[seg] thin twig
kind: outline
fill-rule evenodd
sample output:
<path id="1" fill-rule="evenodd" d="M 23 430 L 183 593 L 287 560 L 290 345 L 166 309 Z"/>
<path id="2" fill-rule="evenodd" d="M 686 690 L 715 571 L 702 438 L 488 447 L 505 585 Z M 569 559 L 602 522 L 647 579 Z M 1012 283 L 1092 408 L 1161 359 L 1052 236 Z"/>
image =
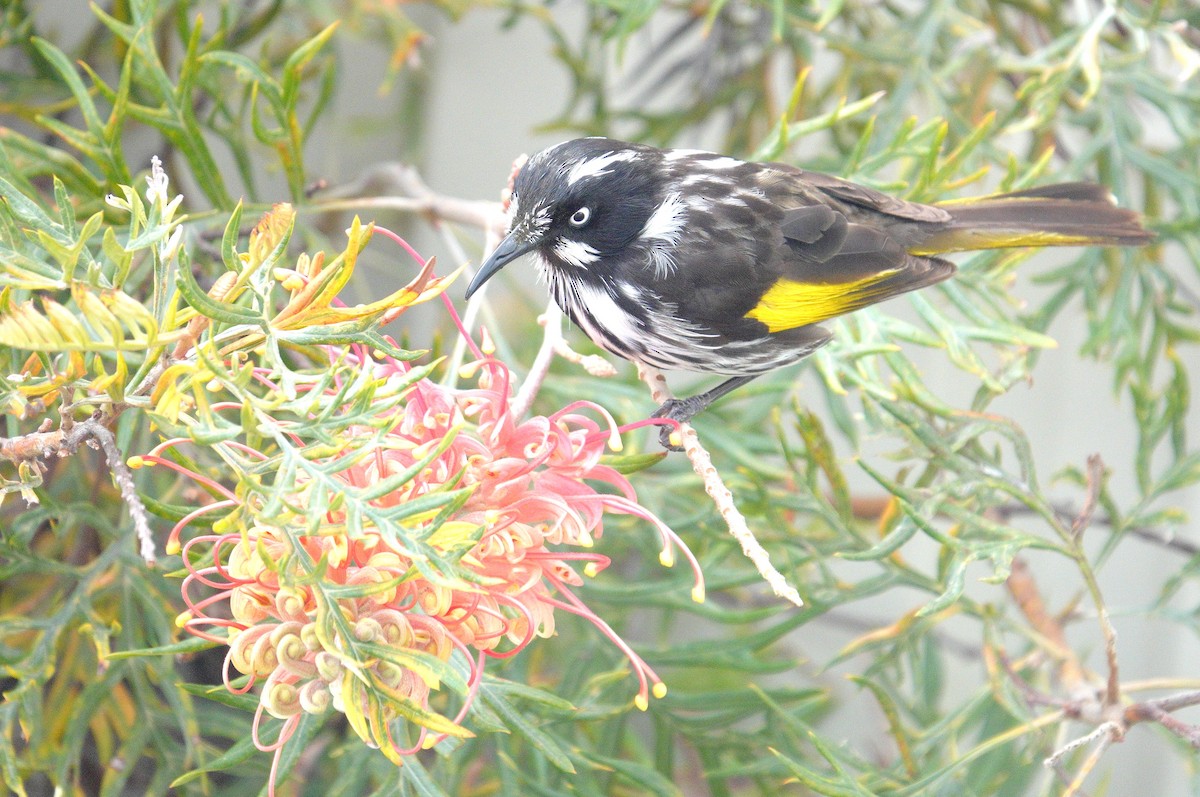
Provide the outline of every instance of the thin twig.
<path id="1" fill-rule="evenodd" d="M 711 497 L 733 536 L 739 543 L 745 556 L 749 558 L 765 581 L 770 585 L 776 596 L 783 598 L 798 606 L 804 605 L 798 592 L 770 562 L 768 553 L 757 540 L 743 516 L 736 506 L 731 492 L 725 484 L 719 472 L 713 465 L 710 456 L 701 444 L 695 431 L 689 424 L 683 423 L 679 425 L 679 433 L 686 453 L 694 471 L 703 481 L 707 494 Z M 673 397 L 660 370 L 639 363 L 638 370 L 639 376 L 647 385 L 655 402 L 661 404 Z"/>
<path id="2" fill-rule="evenodd" d="M 1081 572 L 1087 582 L 1097 609 L 1098 619 L 1105 642 L 1105 651 L 1108 671 L 1104 701 L 1105 708 L 1116 706 L 1120 700 L 1119 663 L 1117 653 L 1117 636 L 1093 573 L 1082 549 L 1082 535 L 1091 523 L 1095 508 L 1099 501 L 1105 473 L 1104 464 L 1099 454 L 1091 454 L 1087 462 L 1085 503 L 1078 516 L 1073 520 L 1070 530 L 1070 541 L 1076 549 Z"/>
<path id="3" fill-rule="evenodd" d="M 491 203 L 493 211 L 482 223 L 485 234 L 483 252 L 489 255 L 500 242 L 504 231 L 507 227 L 507 218 L 510 208 L 514 183 L 517 175 L 528 159 L 526 155 L 520 155 L 513 162 L 508 182 L 503 192 L 499 203 Z M 448 359 L 447 372 L 447 379 L 449 386 L 453 387 L 458 377 L 458 372 L 466 353 L 466 340 L 460 335 L 456 340 Z M 468 302 L 462 318 L 463 327 L 470 334 L 483 307 L 486 290 L 486 283 Z M 424 191 L 423 196 L 431 202 L 436 195 L 421 182 L 415 172 L 410 172 L 408 176 L 408 188 L 419 192 Z M 439 220 L 450 220 L 445 217 L 431 217 L 430 221 L 436 225 Z M 474 270 L 468 269 L 466 276 L 471 277 Z"/>
<path id="4" fill-rule="evenodd" d="M 323 198 L 312 203 L 310 209 L 322 212 L 346 210 L 390 210 L 421 215 L 439 233 L 457 261 L 465 263 L 468 259 L 446 224 L 460 224 L 484 230 L 484 253 L 490 253 L 499 242 L 507 223 L 507 214 L 512 182 L 501 201 L 467 200 L 435 193 L 423 180 L 415 168 L 403 163 L 389 162 L 374 165 L 353 181 L 323 192 Z M 446 381 L 451 387 L 457 382 L 458 371 L 466 356 L 466 341 L 458 337 L 447 359 Z M 473 330 L 480 312 L 485 291 L 481 290 L 468 302 L 462 318 L 464 329 Z M 525 161 L 523 156 L 514 163 L 513 175 Z"/>
<path id="5" fill-rule="evenodd" d="M 1124 718 L 1128 725 L 1141 721 L 1155 721 L 1187 741 L 1195 748 L 1200 749 L 1200 727 L 1183 722 L 1171 716 L 1170 712 L 1200 704 L 1200 689 L 1163 698 L 1136 703 L 1126 708 Z"/>
<path id="6" fill-rule="evenodd" d="M 519 389 L 510 406 L 514 418 L 522 418 L 529 410 L 539 389 L 547 374 L 554 356 L 557 343 L 563 340 L 562 326 L 563 314 L 555 302 L 551 299 L 545 312 L 538 320 L 544 327 L 543 339 L 529 372 Z"/>
<path id="7" fill-rule="evenodd" d="M 1200 554 L 1200 546 L 1187 540 L 1176 539 L 1155 528 L 1135 526 L 1123 529 L 1123 533 L 1131 535 L 1189 557 Z M 1024 504 L 1012 503 L 995 507 L 989 510 L 1002 520 L 1021 515 L 1035 514 L 1035 510 Z M 1061 504 L 1052 506 L 1055 516 L 1060 520 L 1074 522 L 1079 516 L 1079 511 L 1068 505 Z M 1114 521 L 1106 516 L 1093 516 L 1090 521 L 1092 525 L 1115 526 Z"/>
<path id="8" fill-rule="evenodd" d="M 608 377 L 615 376 L 617 372 L 615 367 L 610 362 L 600 355 L 588 354 L 582 354 L 574 350 L 563 337 L 554 343 L 554 353 L 568 362 L 581 366 L 589 375 L 597 377 Z"/>
<path id="9" fill-rule="evenodd" d="M 1073 537 L 1077 538 L 1091 525 L 1097 504 L 1098 504 L 1105 474 L 1105 466 L 1099 454 L 1094 453 L 1088 457 L 1087 463 L 1085 500 L 1083 506 L 1071 525 L 1071 533 Z"/>
<path id="10" fill-rule="evenodd" d="M 1004 584 L 1029 625 L 1041 638 L 1046 649 L 1058 662 L 1058 677 L 1065 691 L 1078 699 L 1095 692 L 1087 672 L 1066 639 L 1061 623 L 1047 611 L 1036 581 L 1023 558 L 1017 556 L 1012 562 L 1010 574 Z"/>
<path id="11" fill-rule="evenodd" d="M 1070 781 L 1061 797 L 1081 797 L 1085 794 L 1082 790 L 1083 782 L 1095 767 L 1104 753 L 1114 742 L 1121 741 L 1124 737 L 1124 728 L 1117 722 L 1105 722 L 1090 733 L 1067 744 L 1044 761 L 1046 767 L 1060 771 L 1062 759 L 1067 755 L 1077 749 L 1097 742 L 1095 747 Z"/>
<path id="12" fill-rule="evenodd" d="M 1111 621 L 1107 608 L 1103 605 L 1098 608 L 1098 616 L 1105 642 L 1105 651 L 1108 673 L 1106 684 L 1105 705 L 1114 706 L 1118 704 L 1121 698 L 1121 694 L 1119 674 L 1119 663 L 1117 653 L 1117 633 Z"/>
<path id="13" fill-rule="evenodd" d="M 90 419 L 76 425 L 76 429 L 85 426 L 85 433 L 98 442 L 105 455 L 106 461 L 130 513 L 140 545 L 140 554 L 147 565 L 153 567 L 156 562 L 156 549 L 149 523 L 148 513 L 137 492 L 132 472 L 122 455 L 116 443 L 115 437 L 108 427 L 96 420 Z"/>
<path id="14" fill-rule="evenodd" d="M 615 367 L 608 361 L 599 355 L 583 355 L 573 350 L 566 341 L 563 334 L 564 314 L 552 299 L 548 304 L 545 312 L 538 317 L 538 322 L 544 329 L 542 343 L 528 373 L 511 405 L 514 417 L 521 418 L 529 411 L 553 360 L 556 355 L 583 368 L 589 374 L 596 377 L 611 377 L 617 373 Z"/>
<path id="15" fill-rule="evenodd" d="M 1133 687 L 1144 688 L 1146 684 L 1132 684 L 1123 690 L 1120 682 L 1115 630 L 1103 605 L 1098 608 L 1099 619 L 1106 643 L 1105 647 L 1108 675 L 1103 693 L 1092 687 L 1093 680 L 1066 641 L 1060 621 L 1047 612 L 1036 583 L 1023 559 L 1015 558 L 1006 585 L 1021 611 L 1048 651 L 1059 661 L 1058 676 L 1063 689 L 1069 696 L 1066 700 L 1043 694 L 1022 680 L 1002 655 L 1001 662 L 1029 705 L 1054 705 L 1067 717 L 1096 725 L 1092 731 L 1063 745 L 1044 761 L 1044 765 L 1055 772 L 1065 786 L 1064 795 L 1084 797 L 1083 783 L 1111 744 L 1123 740 L 1130 727 L 1140 722 L 1155 722 L 1200 750 L 1200 728 L 1176 719 L 1170 712 L 1200 704 L 1200 690 L 1191 690 L 1167 697 L 1123 705 L 1123 694 Z M 1071 752 L 1094 743 L 1094 747 L 1072 776 L 1066 770 L 1062 762 Z M 1095 457 L 1089 460 L 1089 485 L 1098 486 L 1103 464 Z M 1088 523 L 1081 522 L 1072 527 L 1081 531 Z M 1084 519 L 1089 511 L 1086 507 L 1079 517 Z"/>
<path id="16" fill-rule="evenodd" d="M 0 456 L 14 463 L 35 462 L 55 456 L 60 458 L 74 454 L 85 440 L 102 450 L 111 473 L 130 512 L 143 560 L 150 566 L 156 565 L 157 555 L 147 511 L 137 494 L 132 472 L 118 447 L 110 427 L 131 404 L 123 401 L 95 413 L 87 421 L 77 422 L 69 414 L 81 404 L 61 407 L 62 420 L 59 429 L 51 429 L 49 419 L 35 432 L 11 438 L 0 438 Z M 160 358 L 128 395 L 143 396 L 151 393 L 170 364 L 187 356 L 211 320 L 201 316 L 189 322 L 184 334 L 177 342 L 171 355 Z M 231 274 L 218 279 L 208 294 L 219 297 L 232 281 Z"/>

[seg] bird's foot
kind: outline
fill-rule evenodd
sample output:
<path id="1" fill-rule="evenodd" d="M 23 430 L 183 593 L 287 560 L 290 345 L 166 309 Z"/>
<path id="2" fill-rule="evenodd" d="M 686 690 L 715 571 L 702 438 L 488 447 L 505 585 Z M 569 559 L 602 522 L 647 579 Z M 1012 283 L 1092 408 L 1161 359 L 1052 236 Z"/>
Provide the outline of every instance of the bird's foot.
<path id="1" fill-rule="evenodd" d="M 679 424 L 687 423 L 707 405 L 699 395 L 684 399 L 670 398 L 651 414 L 651 418 L 660 418 L 675 421 Z M 672 451 L 682 451 L 683 447 L 677 435 L 678 427 L 674 425 L 664 425 L 660 427 L 659 438 L 660 444 L 666 449 Z"/>

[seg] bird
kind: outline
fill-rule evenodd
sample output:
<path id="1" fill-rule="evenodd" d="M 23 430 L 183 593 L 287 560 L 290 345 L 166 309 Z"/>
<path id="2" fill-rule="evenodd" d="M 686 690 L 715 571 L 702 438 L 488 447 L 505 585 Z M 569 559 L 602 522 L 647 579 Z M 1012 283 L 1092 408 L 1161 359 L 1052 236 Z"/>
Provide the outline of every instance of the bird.
<path id="1" fill-rule="evenodd" d="M 930 204 L 908 201 L 850 181 L 782 163 L 747 161 L 704 150 L 660 148 L 603 137 L 568 140 L 532 155 L 514 178 L 507 235 L 480 266 L 465 292 L 468 299 L 506 265 L 528 253 L 558 306 L 597 346 L 619 357 L 658 368 L 721 375 L 726 379 L 705 393 L 666 401 L 651 416 L 684 424 L 721 397 L 766 372 L 797 362 L 831 341 L 821 322 L 948 279 L 957 268 L 941 254 L 997 248 L 1085 245 L 1141 245 L 1152 239 L 1137 213 L 1117 206 L 1109 190 L 1095 183 L 1071 182 Z M 659 437 L 665 448 L 678 450 L 673 424 L 664 424 Z"/>

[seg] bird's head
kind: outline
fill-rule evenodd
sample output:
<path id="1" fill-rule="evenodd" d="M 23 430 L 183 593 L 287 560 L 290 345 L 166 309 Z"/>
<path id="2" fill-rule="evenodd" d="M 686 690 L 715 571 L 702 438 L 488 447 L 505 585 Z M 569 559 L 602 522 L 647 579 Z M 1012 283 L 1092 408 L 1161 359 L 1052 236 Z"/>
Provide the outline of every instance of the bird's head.
<path id="1" fill-rule="evenodd" d="M 528 252 L 537 251 L 549 268 L 587 272 L 599 276 L 616 261 L 611 259 L 642 238 L 654 213 L 662 206 L 664 189 L 660 166 L 661 150 L 600 137 L 570 140 L 540 152 L 529 160 L 515 179 L 509 233 L 480 268 L 466 291 L 468 298 L 505 265 Z"/>

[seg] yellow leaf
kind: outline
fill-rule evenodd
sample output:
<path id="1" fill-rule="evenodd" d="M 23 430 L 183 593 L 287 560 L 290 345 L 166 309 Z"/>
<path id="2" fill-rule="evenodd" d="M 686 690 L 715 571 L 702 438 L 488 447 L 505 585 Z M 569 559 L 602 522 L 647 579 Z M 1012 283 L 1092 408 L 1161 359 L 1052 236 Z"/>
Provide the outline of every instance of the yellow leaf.
<path id="1" fill-rule="evenodd" d="M 289 236 L 296 217 L 295 209 L 289 203 L 279 203 L 263 216 L 250 234 L 248 249 L 250 270 L 256 269 L 267 261 L 282 241 Z"/>
<path id="2" fill-rule="evenodd" d="M 118 318 L 122 319 L 126 328 L 130 331 L 140 347 L 151 347 L 155 345 L 158 334 L 158 325 L 153 315 L 145 305 L 122 291 L 118 290 L 109 290 L 101 293 L 100 298 L 105 305 L 115 312 Z"/>
<path id="3" fill-rule="evenodd" d="M 79 307 L 82 314 L 94 331 L 106 345 L 119 349 L 124 349 L 125 336 L 120 320 L 92 291 L 77 283 L 72 290 L 74 300 Z"/>
<path id="4" fill-rule="evenodd" d="M 87 345 L 89 337 L 85 328 L 76 316 L 61 304 L 45 297 L 42 301 L 43 311 L 57 333 L 67 342 L 76 346 L 83 347 Z"/>

